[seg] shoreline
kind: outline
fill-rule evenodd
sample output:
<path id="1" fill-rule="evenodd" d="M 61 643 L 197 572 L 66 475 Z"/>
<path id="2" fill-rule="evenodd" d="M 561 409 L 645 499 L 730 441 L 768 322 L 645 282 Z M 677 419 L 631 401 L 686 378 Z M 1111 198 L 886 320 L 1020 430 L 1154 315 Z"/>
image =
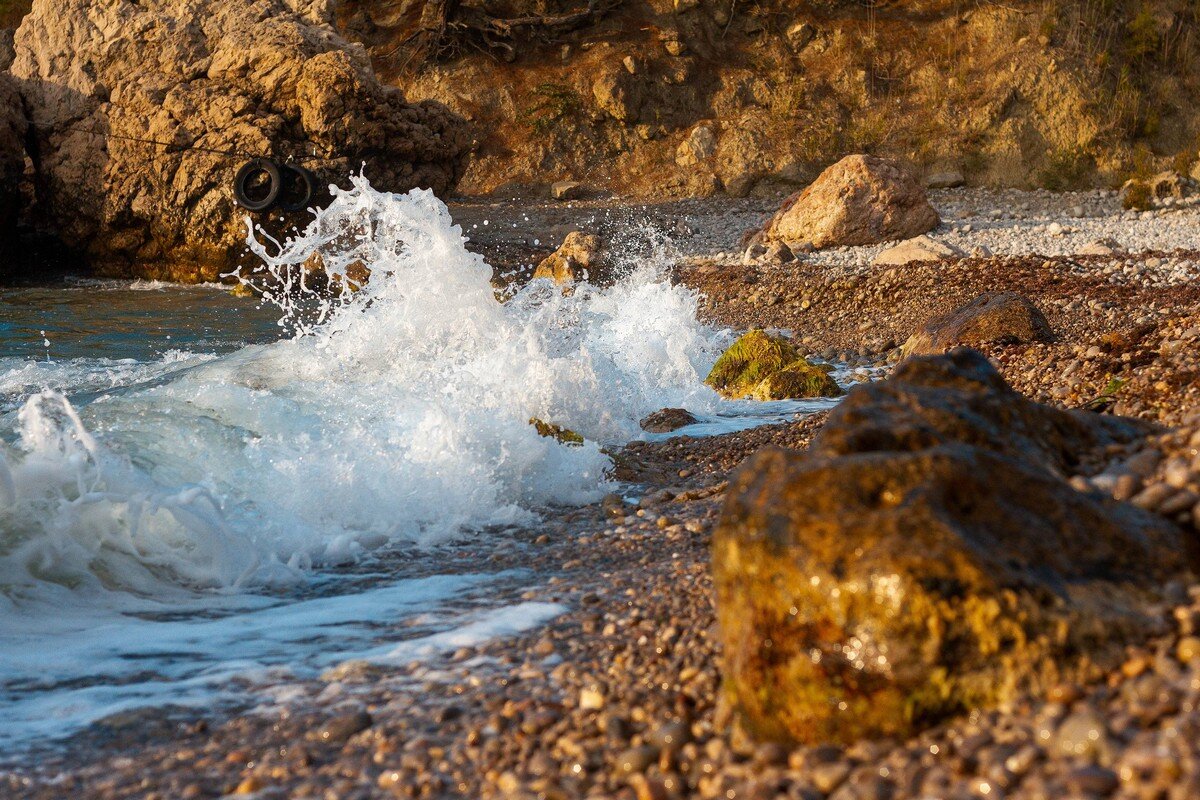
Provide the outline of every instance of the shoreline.
<path id="1" fill-rule="evenodd" d="M 901 742 L 862 742 L 850 747 L 753 745 L 732 722 L 720 698 L 719 658 L 707 550 L 731 469 L 765 444 L 803 449 L 826 416 L 818 413 L 801 421 L 704 438 L 630 443 L 617 457 L 617 478 L 648 487 L 634 513 L 612 500 L 554 514 L 494 555 L 496 567 L 518 563 L 548 577 L 548 584 L 516 599 L 565 604 L 569 610 L 540 629 L 404 668 L 346 667 L 310 684 L 313 707 L 209 721 L 203 714 L 155 727 L 152 712 L 99 739 L 82 738 L 35 773 L 0 773 L 0 793 L 15 798 L 219 797 L 228 794 L 268 798 L 481 797 L 764 798 L 1043 797 L 1189 797 L 1200 791 L 1200 745 L 1194 734 L 1200 698 L 1200 585 L 1172 587 L 1170 604 L 1154 610 L 1162 625 L 1109 679 L 1090 686 L 1064 685 L 999 710 L 977 712 Z M 1200 249 L 1084 257 L 1009 255 L 870 269 L 868 247 L 857 258 L 809 257 L 785 265 L 697 255 L 676 266 L 673 277 L 707 295 L 703 320 L 721 326 L 790 328 L 804 348 L 866 370 L 896 362 L 900 345 L 920 324 L 986 290 L 1006 289 L 1034 298 L 1057 336 L 1048 343 L 983 348 L 1014 388 L 1041 402 L 1074 408 L 1101 394 L 1115 376 L 1124 379 L 1113 410 L 1183 430 L 1153 437 L 1139 446 L 1170 456 L 1188 452 L 1200 421 Z M 1180 217 L 1200 233 L 1200 214 L 1193 208 L 1145 218 Z M 1147 492 L 1163 480 L 1153 469 L 1141 478 Z"/>

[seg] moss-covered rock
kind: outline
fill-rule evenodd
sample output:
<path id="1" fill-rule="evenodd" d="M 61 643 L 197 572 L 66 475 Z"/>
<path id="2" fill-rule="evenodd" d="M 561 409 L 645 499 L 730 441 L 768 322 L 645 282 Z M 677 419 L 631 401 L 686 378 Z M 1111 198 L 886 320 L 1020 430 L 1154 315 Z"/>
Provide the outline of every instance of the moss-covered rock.
<path id="1" fill-rule="evenodd" d="M 1076 491 L 1065 482 L 1081 454 L 1144 436 L 1148 429 L 1133 421 L 1041 407 L 1013 392 L 980 354 L 960 349 L 946 356 L 913 358 L 899 367 L 891 380 L 854 389 L 835 411 L 807 453 L 765 449 L 749 459 L 733 479 L 714 541 L 713 565 L 727 695 L 751 734 L 780 742 L 851 741 L 862 737 L 903 736 L 954 713 L 1008 701 L 1021 691 L 1044 689 L 1061 681 L 1094 678 L 1121 661 L 1125 646 L 1149 634 L 1162 620 L 1146 608 L 1171 578 L 1184 577 L 1197 561 L 1180 529 L 1155 516 L 1114 500 Z"/>
<path id="2" fill-rule="evenodd" d="M 818 397 L 838 397 L 845 393 L 830 375 L 831 368 L 826 365 L 814 365 L 802 358 L 773 373 L 762 380 L 751 393 L 751 398 L 763 401 Z"/>
<path id="3" fill-rule="evenodd" d="M 581 435 L 570 429 L 533 417 L 528 421 L 535 429 L 540 436 L 554 439 L 568 446 L 582 446 L 584 439 Z"/>
<path id="4" fill-rule="evenodd" d="M 735 341 L 717 360 L 706 379 L 706 383 L 724 396 L 734 399 L 748 397 L 763 400 L 789 399 L 822 396 L 828 397 L 841 395 L 841 390 L 829 376 L 826 367 L 809 364 L 786 338 L 755 329 L 748 332 Z"/>

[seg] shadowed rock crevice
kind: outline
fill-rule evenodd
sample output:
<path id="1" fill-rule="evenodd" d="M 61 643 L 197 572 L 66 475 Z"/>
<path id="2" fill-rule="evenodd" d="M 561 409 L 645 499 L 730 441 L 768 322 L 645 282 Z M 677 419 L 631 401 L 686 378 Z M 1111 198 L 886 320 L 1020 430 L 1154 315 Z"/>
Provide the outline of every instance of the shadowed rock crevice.
<path id="1" fill-rule="evenodd" d="M 14 83 L 8 75 L 0 73 L 0 236 L 7 236 L 15 225 L 21 201 L 20 188 L 25 165 L 24 143 L 27 127 L 20 96 Z"/>

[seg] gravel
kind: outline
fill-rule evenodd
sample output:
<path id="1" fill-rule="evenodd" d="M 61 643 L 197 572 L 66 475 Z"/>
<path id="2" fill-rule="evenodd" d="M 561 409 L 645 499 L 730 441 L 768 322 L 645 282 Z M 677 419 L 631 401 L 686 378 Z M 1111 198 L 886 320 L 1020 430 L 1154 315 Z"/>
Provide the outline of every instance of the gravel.
<path id="1" fill-rule="evenodd" d="M 642 497 L 635 507 L 614 496 L 592 506 L 555 513 L 490 557 L 497 568 L 520 564 L 545 577 L 547 583 L 521 597 L 565 603 L 571 610 L 538 631 L 401 668 L 346 665 L 304 685 L 295 703 L 231 717 L 195 711 L 149 726 L 143 721 L 77 739 L 0 772 L 0 796 L 7 798 L 213 798 L 228 795 L 323 800 L 365 798 L 787 798 L 806 800 L 1145 798 L 1172 800 L 1200 797 L 1200 585 L 1167 587 L 1170 602 L 1150 610 L 1161 622 L 1110 677 L 1091 685 L 1058 684 L 999 709 L 980 710 L 910 739 L 791 749 L 752 742 L 721 701 L 718 647 L 708 571 L 709 541 L 730 469 L 764 445 L 804 448 L 825 417 L 819 414 L 803 420 L 705 439 L 680 438 L 631 444 L 616 456 L 616 475 Z M 961 189 L 933 193 L 947 223 L 933 235 L 967 250 L 984 243 L 995 256 L 882 269 L 869 266 L 877 247 L 809 254 L 787 264 L 743 264 L 736 238 L 774 209 L 776 200 L 694 200 L 625 210 L 601 203 L 459 206 L 459 218 L 475 228 L 476 246 L 530 258 L 533 240 L 592 215 L 615 227 L 632 215 L 674 226 L 684 257 L 674 276 L 706 295 L 702 313 L 714 324 L 740 329 L 755 325 L 792 330 L 803 349 L 840 362 L 860 381 L 885 376 L 906 336 L 929 318 L 992 288 L 1020 291 L 1042 307 L 1056 335 L 1049 343 L 984 348 L 1016 388 L 1042 401 L 1064 406 L 1094 405 L 1154 420 L 1164 427 L 1145 442 L 1111 451 L 1070 478 L 1078 490 L 1111 493 L 1200 530 L 1200 312 L 1198 212 L 1193 204 L 1131 217 L 1110 193 L 1001 192 Z M 1131 250 L 1128 255 L 1071 257 L 1081 245 L 1107 235 Z"/>

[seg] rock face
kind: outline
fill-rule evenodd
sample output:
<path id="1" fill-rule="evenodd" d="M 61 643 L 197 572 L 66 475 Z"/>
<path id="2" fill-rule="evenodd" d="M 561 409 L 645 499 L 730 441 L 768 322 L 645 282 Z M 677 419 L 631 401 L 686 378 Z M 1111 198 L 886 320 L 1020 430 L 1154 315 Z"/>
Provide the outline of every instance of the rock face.
<path id="1" fill-rule="evenodd" d="M 808 362 L 786 338 L 768 334 L 761 330 L 751 330 L 732 344 L 717 360 L 706 379 L 706 383 L 724 396 L 734 399 L 748 397 L 759 400 L 773 400 L 839 396 L 844 392 L 828 374 L 828 369 Z"/>
<path id="2" fill-rule="evenodd" d="M 595 235 L 574 231 L 567 235 L 558 249 L 539 263 L 533 275 L 533 279 L 548 278 L 559 284 L 564 285 L 586 280 L 592 283 L 601 283 L 611 279 L 601 239 Z"/>
<path id="3" fill-rule="evenodd" d="M 20 96 L 14 81 L 6 73 L 0 73 L 0 236 L 5 236 L 15 225 L 21 201 L 20 187 L 25 167 L 25 156 L 24 145 L 27 127 Z M 0 242 L 0 249 L 5 246 Z"/>
<path id="4" fill-rule="evenodd" d="M 255 0 L 216 4 L 199 0 L 147 0 L 137 3 L 82 0 L 37 0 L 16 34 L 13 70 L 36 128 L 39 207 L 67 244 L 87 251 L 104 271 L 209 279 L 230 268 L 244 238 L 246 212 L 233 203 L 231 181 L 245 157 L 231 158 L 190 147 L 276 157 L 315 158 L 303 162 L 326 183 L 340 180 L 361 165 L 377 187 L 397 191 L 419 186 L 445 191 L 457 180 L 469 143 L 464 123 L 437 103 L 407 104 L 397 90 L 384 87 L 372 73 L 365 50 L 340 38 L 332 26 L 332 5 L 321 0 Z M 278 224 L 281 233 L 300 219 L 296 216 Z M 165 143 L 148 144 L 119 136 Z"/>
<path id="5" fill-rule="evenodd" d="M 1008 343 L 1023 343 L 1045 341 L 1051 339 L 1051 328 L 1044 315 L 1028 298 L 1012 292 L 991 292 L 981 295 L 965 305 L 945 315 L 932 319 L 906 341 L 902 347 L 903 356 L 941 353 L 959 345 L 976 345 L 995 342 Z"/>
<path id="6" fill-rule="evenodd" d="M 939 261 L 945 259 L 965 257 L 965 252 L 953 246 L 933 239 L 924 234 L 882 251 L 872 262 L 876 265 L 885 265 L 890 266 L 906 264 L 915 261 Z"/>
<path id="7" fill-rule="evenodd" d="M 809 186 L 786 201 L 767 225 L 765 232 L 767 239 L 806 243 L 816 248 L 874 244 L 886 241 L 910 239 L 936 227 L 941 220 L 929 202 L 925 190 L 915 178 L 895 162 L 867 155 L 849 155 L 827 169 Z"/>
<path id="8" fill-rule="evenodd" d="M 717 138 L 711 127 L 707 125 L 697 125 L 678 147 L 676 151 L 675 161 L 680 166 L 694 166 L 713 156 L 716 152 Z"/>
<path id="9" fill-rule="evenodd" d="M 861 737 L 902 736 L 953 713 L 1003 702 L 1023 690 L 1041 690 L 1060 681 L 1092 677 L 1122 657 L 1124 644 L 1152 631 L 1159 617 L 1143 612 L 1144 602 L 1197 562 L 1181 530 L 1158 517 L 1100 495 L 1077 492 L 1064 481 L 1080 455 L 1148 432 L 1134 421 L 1044 407 L 1014 393 L 980 353 L 959 349 L 946 356 L 913 359 L 901 365 L 891 380 L 858 387 L 837 407 L 807 453 L 765 449 L 746 461 L 733 480 L 714 540 L 714 572 L 728 697 L 752 735 L 782 742 L 852 741 Z"/>
<path id="10" fill-rule="evenodd" d="M 7 30 L 0 30 L 0 70 L 7 71 L 11 64 L 14 57 L 13 38 L 13 31 Z"/>

